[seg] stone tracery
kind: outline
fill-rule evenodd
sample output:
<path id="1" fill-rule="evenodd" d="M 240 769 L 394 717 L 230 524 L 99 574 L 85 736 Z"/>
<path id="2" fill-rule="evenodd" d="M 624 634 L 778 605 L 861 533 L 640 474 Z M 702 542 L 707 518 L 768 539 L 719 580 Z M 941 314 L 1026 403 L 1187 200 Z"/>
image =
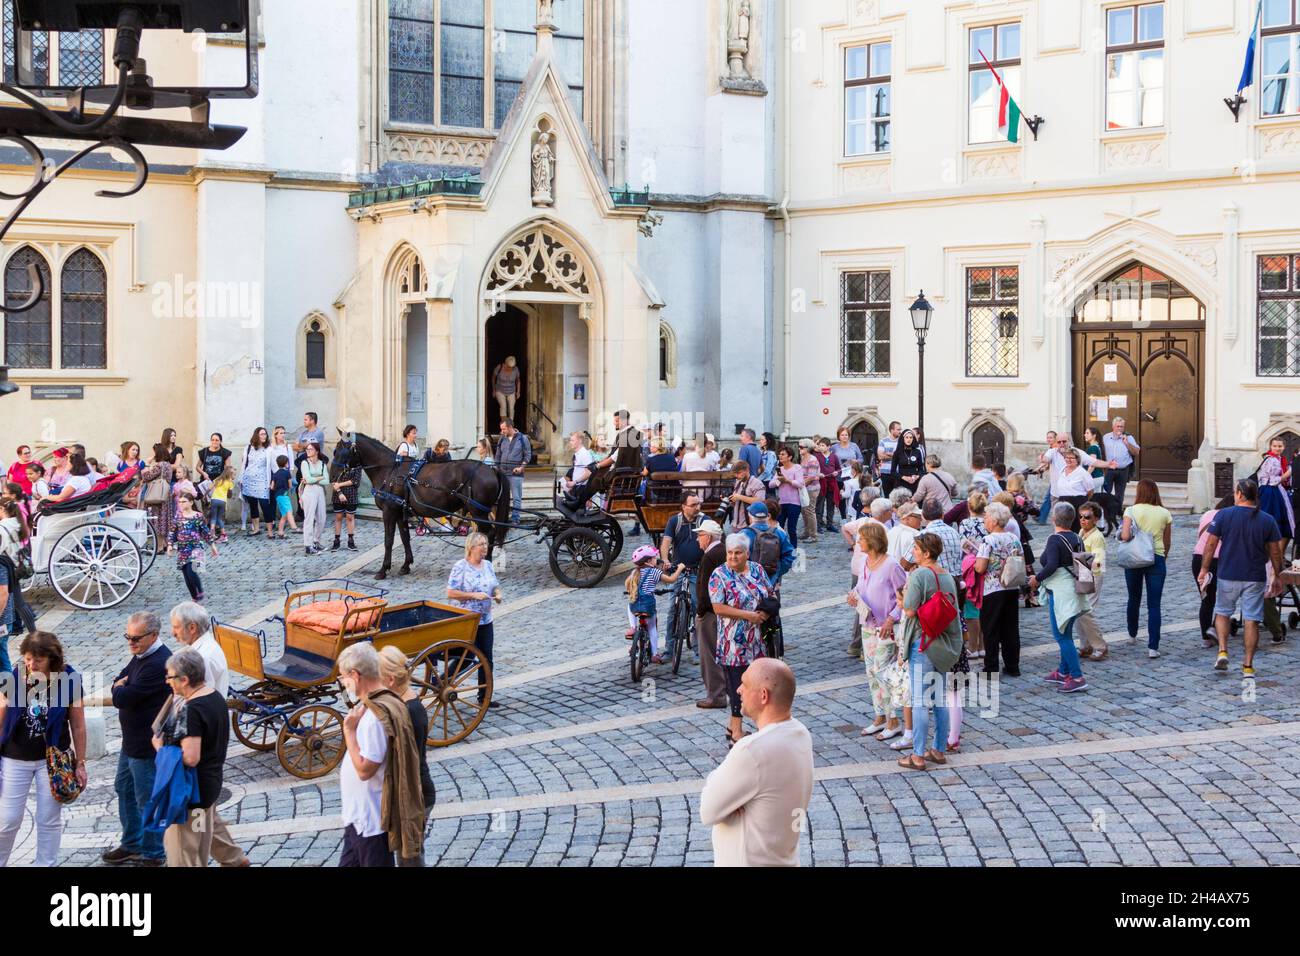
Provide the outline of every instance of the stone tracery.
<path id="1" fill-rule="evenodd" d="M 494 263 L 486 287 L 488 293 L 496 296 L 516 291 L 565 293 L 590 299 L 591 293 L 585 269 L 580 260 L 558 237 L 539 226 L 521 236 L 502 251 Z"/>

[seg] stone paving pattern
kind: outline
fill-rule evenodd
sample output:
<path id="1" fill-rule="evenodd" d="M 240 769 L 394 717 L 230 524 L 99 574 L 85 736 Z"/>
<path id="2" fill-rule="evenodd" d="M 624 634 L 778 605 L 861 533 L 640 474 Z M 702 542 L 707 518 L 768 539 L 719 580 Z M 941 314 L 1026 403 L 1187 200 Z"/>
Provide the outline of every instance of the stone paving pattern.
<path id="1" fill-rule="evenodd" d="M 1147 660 L 1144 628 L 1135 643 L 1125 635 L 1122 571 L 1106 579 L 1100 622 L 1115 643 L 1110 661 L 1085 666 L 1092 690 L 1064 696 L 1039 680 L 1057 661 L 1044 610 L 1021 611 L 1024 677 L 1001 681 L 996 717 L 966 708 L 961 755 L 929 773 L 903 773 L 885 745 L 858 737 L 868 712 L 862 665 L 845 654 L 852 614 L 838 600 L 848 584 L 848 557 L 837 535 L 810 545 L 805 569 L 786 578 L 787 659 L 801 682 L 795 713 L 812 731 L 819 775 L 801 843 L 801 860 L 811 865 L 1300 864 L 1300 697 L 1289 678 L 1298 664 L 1295 640 L 1259 651 L 1255 700 L 1243 700 L 1239 639 L 1234 639 L 1230 672 L 1216 674 L 1196 632 L 1197 597 L 1189 566 L 1196 519 L 1178 518 L 1165 596 L 1162 658 Z M 590 591 L 565 590 L 551 577 L 544 548 L 526 537 L 508 546 L 496 647 L 497 708 L 463 744 L 429 753 L 439 801 L 426 838 L 427 859 L 437 865 L 708 865 L 712 860 L 709 829 L 698 822 L 698 787 L 726 754 L 724 712 L 695 709 L 702 688 L 688 655 L 679 677 L 652 665 L 646 686 L 632 686 L 625 658 L 623 570 Z M 248 753 L 233 743 L 222 813 L 256 865 L 333 865 L 341 848 L 337 776 L 302 782 L 282 771 L 274 754 Z M 280 581 L 325 576 L 369 558 L 362 580 L 378 568 L 379 526 L 362 522 L 357 538 L 365 554 L 304 555 L 298 543 L 234 537 L 204 575 L 209 608 L 219 619 L 235 620 L 284 597 Z M 67 613 L 47 586 L 29 596 L 65 640 L 73 666 L 111 678 L 123 663 L 125 618 L 136 609 L 166 610 L 186 596 L 180 573 L 162 557 L 133 597 L 116 610 Z M 64 863 L 95 865 L 101 848 L 116 843 L 116 722 L 109 712 L 109 757 L 91 764 L 91 789 L 65 812 Z M 417 539 L 414 573 L 386 581 L 394 599 L 441 598 L 461 541 Z M 31 858 L 32 841 L 25 831 L 15 859 Z"/>

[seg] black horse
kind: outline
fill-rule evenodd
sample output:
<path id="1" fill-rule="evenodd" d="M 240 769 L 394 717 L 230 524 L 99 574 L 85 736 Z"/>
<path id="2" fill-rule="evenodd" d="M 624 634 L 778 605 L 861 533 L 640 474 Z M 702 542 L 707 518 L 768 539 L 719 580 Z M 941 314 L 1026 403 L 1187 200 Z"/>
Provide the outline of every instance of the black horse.
<path id="1" fill-rule="evenodd" d="M 343 439 L 336 445 L 331 466 L 331 481 L 337 481 L 345 469 L 358 467 L 364 470 L 374 488 L 376 501 L 384 520 L 384 560 L 376 579 L 384 580 L 391 568 L 394 532 L 400 530 L 406 560 L 397 573 L 407 575 L 414 560 L 405 514 L 408 508 L 418 517 L 439 518 L 460 514 L 471 520 L 490 520 L 495 510 L 495 525 L 489 535 L 489 560 L 494 550 L 505 543 L 510 513 L 510 488 L 508 479 L 493 467 L 477 461 L 465 459 L 444 463 L 424 462 L 411 480 L 411 461 L 397 459 L 396 452 L 377 440 L 358 433 L 352 441 Z"/>

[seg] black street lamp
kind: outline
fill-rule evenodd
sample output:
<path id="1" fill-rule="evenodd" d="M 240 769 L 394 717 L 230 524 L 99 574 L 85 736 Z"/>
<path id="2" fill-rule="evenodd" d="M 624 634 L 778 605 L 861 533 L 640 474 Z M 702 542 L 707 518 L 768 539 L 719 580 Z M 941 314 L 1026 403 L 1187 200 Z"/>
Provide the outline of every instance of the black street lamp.
<path id="1" fill-rule="evenodd" d="M 926 337 L 929 331 L 933 308 L 926 299 L 922 290 L 918 298 L 909 309 L 914 330 L 917 338 L 918 350 L 918 427 L 924 435 L 924 350 Z"/>

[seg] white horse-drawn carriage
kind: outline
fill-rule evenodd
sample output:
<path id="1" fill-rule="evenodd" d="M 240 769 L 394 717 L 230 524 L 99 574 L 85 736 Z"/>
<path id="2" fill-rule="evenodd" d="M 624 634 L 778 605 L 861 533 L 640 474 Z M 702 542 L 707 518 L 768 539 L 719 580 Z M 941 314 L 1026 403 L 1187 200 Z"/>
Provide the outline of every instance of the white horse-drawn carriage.
<path id="1" fill-rule="evenodd" d="M 158 546 L 157 537 L 144 509 L 122 508 L 122 501 L 139 482 L 135 479 L 40 509 L 31 541 L 33 570 L 37 574 L 46 574 L 55 591 L 68 603 L 80 609 L 97 610 L 117 606 L 129 597 L 155 559 Z"/>

